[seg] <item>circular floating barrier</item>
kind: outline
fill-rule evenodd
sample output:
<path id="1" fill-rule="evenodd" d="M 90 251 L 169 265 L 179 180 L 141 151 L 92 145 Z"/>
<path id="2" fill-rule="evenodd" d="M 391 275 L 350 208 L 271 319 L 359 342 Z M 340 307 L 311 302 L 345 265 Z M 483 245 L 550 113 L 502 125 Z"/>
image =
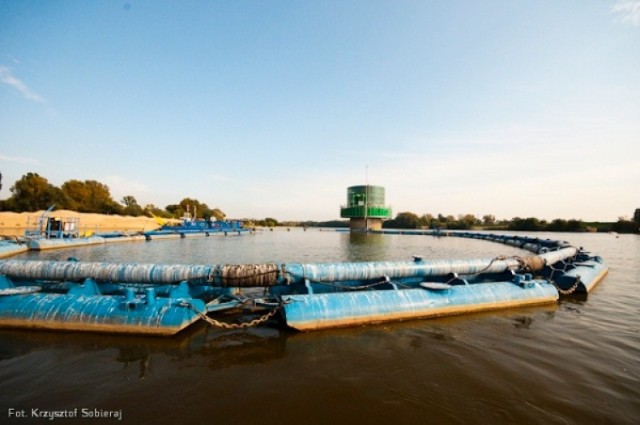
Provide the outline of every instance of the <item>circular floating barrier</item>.
<path id="1" fill-rule="evenodd" d="M 29 294 L 39 292 L 42 288 L 39 286 L 19 286 L 19 287 L 0 289 L 0 296 L 17 295 Z"/>
<path id="2" fill-rule="evenodd" d="M 426 289 L 439 291 L 444 290 L 450 289 L 451 287 L 452 286 L 446 283 L 430 282 L 423 282 L 419 284 L 421 287 Z"/>

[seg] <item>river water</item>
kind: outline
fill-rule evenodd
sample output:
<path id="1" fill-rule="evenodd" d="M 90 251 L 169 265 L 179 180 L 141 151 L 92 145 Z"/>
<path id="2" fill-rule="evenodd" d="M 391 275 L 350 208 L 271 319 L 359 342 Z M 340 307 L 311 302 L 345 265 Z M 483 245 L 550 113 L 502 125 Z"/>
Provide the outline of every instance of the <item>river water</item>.
<path id="1" fill-rule="evenodd" d="M 305 333 L 267 327 L 240 331 L 221 331 L 199 323 L 170 339 L 49 332 L 0 330 L 0 423 L 20 424 L 49 422 L 42 416 L 54 412 L 67 418 L 55 418 L 54 423 L 218 424 L 639 424 L 640 412 L 640 236 L 627 234 L 534 234 L 534 236 L 566 240 L 603 257 L 610 268 L 610 273 L 590 295 L 569 298 L 550 306 Z M 366 235 L 293 228 L 249 235 L 130 243 L 27 254 L 17 258 L 64 259 L 73 256 L 81 260 L 195 264 L 385 260 L 405 260 L 415 254 L 430 258 L 491 258 L 498 255 L 524 254 L 518 249 L 486 241 L 399 235 Z"/>

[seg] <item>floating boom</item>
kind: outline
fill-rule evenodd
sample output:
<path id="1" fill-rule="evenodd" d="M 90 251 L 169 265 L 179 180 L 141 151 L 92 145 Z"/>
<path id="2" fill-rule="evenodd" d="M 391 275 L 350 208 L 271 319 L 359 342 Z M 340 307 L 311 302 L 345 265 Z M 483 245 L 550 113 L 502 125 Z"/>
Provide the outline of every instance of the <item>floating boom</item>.
<path id="1" fill-rule="evenodd" d="M 418 257 L 413 261 L 402 261 L 339 263 L 313 263 L 226 265 L 171 265 L 92 262 L 8 260 L 0 262 L 0 274 L 26 280 L 37 279 L 62 281 L 80 281 L 88 278 L 101 282 L 153 284 L 170 284 L 185 281 L 190 283 L 226 287 L 260 287 L 297 284 L 307 281 L 325 282 L 357 280 L 363 281 L 385 277 L 392 279 L 408 277 L 444 276 L 452 273 L 459 274 L 498 273 L 508 270 L 539 270 L 547 264 L 551 264 L 576 256 L 577 248 L 567 247 L 556 251 L 549 252 L 535 256 L 519 257 L 507 257 L 502 259 L 424 260 Z"/>

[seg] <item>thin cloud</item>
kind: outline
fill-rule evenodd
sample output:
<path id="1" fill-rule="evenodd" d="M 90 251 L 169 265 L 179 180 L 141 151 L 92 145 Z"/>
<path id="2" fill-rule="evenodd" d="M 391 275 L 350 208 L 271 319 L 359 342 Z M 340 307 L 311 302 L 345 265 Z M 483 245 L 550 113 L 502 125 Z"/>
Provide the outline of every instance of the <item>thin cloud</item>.
<path id="1" fill-rule="evenodd" d="M 41 162 L 38 160 L 33 158 L 21 157 L 13 157 L 2 155 L 0 153 L 0 161 L 5 161 L 17 163 L 31 165 L 38 164 Z"/>
<path id="2" fill-rule="evenodd" d="M 0 81 L 5 84 L 13 88 L 22 94 L 24 98 L 33 101 L 41 103 L 45 101 L 41 96 L 32 90 L 22 81 L 18 78 L 13 75 L 10 69 L 4 66 L 0 65 Z"/>
<path id="3" fill-rule="evenodd" d="M 640 0 L 619 0 L 612 8 L 612 12 L 617 13 L 621 16 L 622 21 L 631 22 L 635 26 L 640 26 Z"/>

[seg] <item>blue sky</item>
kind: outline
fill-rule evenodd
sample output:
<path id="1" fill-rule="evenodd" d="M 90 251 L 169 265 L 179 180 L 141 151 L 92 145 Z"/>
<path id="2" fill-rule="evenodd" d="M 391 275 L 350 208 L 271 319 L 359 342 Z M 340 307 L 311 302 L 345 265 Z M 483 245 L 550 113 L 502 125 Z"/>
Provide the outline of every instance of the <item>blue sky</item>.
<path id="1" fill-rule="evenodd" d="M 366 183 L 385 186 L 387 202 L 397 212 L 492 215 L 498 218 L 529 217 L 614 221 L 640 207 L 640 0 L 516 1 L 52 1 L 1 0 L 0 5 L 0 168 L 4 183 L 0 199 L 10 197 L 9 187 L 26 172 L 36 172 L 57 186 L 71 179 L 99 181 L 108 185 L 115 200 L 131 194 L 143 205 L 165 206 L 191 196 L 236 218 L 274 217 L 279 220 L 329 220 L 339 218 L 339 206 L 346 201 L 346 187 Z"/>

